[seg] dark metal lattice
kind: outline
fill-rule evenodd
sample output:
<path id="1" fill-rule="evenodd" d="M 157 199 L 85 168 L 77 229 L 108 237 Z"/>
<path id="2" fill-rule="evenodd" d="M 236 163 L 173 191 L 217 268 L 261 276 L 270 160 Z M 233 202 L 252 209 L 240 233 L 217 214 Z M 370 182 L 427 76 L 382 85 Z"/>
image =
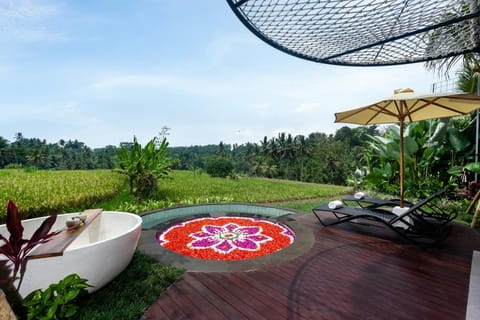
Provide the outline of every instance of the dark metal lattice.
<path id="1" fill-rule="evenodd" d="M 227 0 L 231 8 L 246 27 L 263 40 L 274 47 L 289 54 L 305 59 L 328 64 L 367 66 L 372 65 L 394 65 L 433 60 L 473 52 L 480 52 L 479 19 L 479 0 L 296 0 Z"/>

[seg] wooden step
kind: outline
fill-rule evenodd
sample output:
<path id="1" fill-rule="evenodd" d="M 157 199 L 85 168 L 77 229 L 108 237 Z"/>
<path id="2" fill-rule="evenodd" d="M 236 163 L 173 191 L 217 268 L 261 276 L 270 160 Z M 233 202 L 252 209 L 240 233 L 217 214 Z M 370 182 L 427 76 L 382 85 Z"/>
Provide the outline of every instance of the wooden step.
<path id="1" fill-rule="evenodd" d="M 56 235 L 51 238 L 48 242 L 41 244 L 30 253 L 27 258 L 30 259 L 36 259 L 57 256 L 62 256 L 64 251 L 102 212 L 102 209 L 90 209 L 83 212 L 87 217 L 84 224 L 76 228 L 70 229 L 66 228 L 61 231 Z"/>

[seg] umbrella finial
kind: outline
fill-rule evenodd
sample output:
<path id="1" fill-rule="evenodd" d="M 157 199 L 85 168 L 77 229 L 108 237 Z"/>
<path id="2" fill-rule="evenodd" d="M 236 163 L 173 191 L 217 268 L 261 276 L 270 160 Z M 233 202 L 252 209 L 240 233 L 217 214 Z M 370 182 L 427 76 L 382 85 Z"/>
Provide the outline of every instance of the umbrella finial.
<path id="1" fill-rule="evenodd" d="M 396 89 L 394 90 L 394 94 L 405 93 L 413 93 L 414 91 L 413 89 L 409 88 L 402 88 L 400 89 Z"/>

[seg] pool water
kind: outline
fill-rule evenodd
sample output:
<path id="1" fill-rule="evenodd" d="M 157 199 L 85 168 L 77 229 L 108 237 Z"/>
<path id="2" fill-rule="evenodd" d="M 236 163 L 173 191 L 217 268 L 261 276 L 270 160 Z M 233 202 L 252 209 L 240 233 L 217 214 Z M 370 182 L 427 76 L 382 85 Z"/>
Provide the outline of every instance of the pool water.
<path id="1" fill-rule="evenodd" d="M 304 214 L 287 209 L 254 204 L 232 203 L 195 205 L 169 208 L 146 213 L 142 215 L 142 233 L 139 244 L 139 249 L 162 263 L 171 265 L 191 271 L 202 272 L 229 272 L 254 270 L 294 259 L 310 249 L 315 240 L 311 229 L 300 221 Z M 277 241 L 275 233 L 283 241 L 283 246 L 273 246 Z M 272 226 L 271 230 L 267 232 L 268 226 Z M 273 231 L 276 226 L 277 232 Z"/>
<path id="2" fill-rule="evenodd" d="M 149 229 L 173 220 L 179 220 L 186 217 L 205 216 L 224 216 L 233 215 L 261 217 L 276 219 L 283 216 L 288 215 L 295 214 L 295 212 L 290 210 L 266 206 L 258 205 L 235 203 L 210 204 L 187 206 L 169 208 L 151 212 L 142 215 L 142 227 L 144 230 Z"/>

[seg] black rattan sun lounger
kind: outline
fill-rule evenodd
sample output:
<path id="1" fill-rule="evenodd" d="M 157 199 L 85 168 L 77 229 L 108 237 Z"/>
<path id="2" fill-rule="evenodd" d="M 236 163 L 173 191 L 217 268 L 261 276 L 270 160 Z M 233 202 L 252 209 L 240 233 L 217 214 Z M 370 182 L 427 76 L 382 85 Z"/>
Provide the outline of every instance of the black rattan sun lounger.
<path id="1" fill-rule="evenodd" d="M 384 199 L 369 197 L 356 198 L 355 196 L 349 196 L 342 199 L 345 204 L 353 203 L 362 208 L 367 208 L 369 209 L 385 207 L 392 207 L 400 205 L 400 199 Z M 405 200 L 403 205 L 409 207 L 414 204 Z"/>
<path id="2" fill-rule="evenodd" d="M 435 199 L 439 199 L 446 191 L 442 190 L 425 199 L 414 204 L 403 213 L 399 215 L 393 213 L 389 210 L 382 208 L 352 207 L 348 206 L 332 209 L 325 205 L 318 206 L 313 209 L 313 212 L 321 224 L 325 226 L 329 226 L 345 222 L 375 221 L 383 224 L 404 238 L 417 244 L 425 244 L 425 239 L 431 240 L 431 244 L 442 240 L 447 236 L 448 232 L 447 224 L 458 216 L 455 212 L 445 212 L 438 207 L 434 202 Z M 327 221 L 321 218 L 319 213 L 319 212 L 331 212 L 337 220 Z M 391 209 L 395 206 L 391 204 Z"/>

